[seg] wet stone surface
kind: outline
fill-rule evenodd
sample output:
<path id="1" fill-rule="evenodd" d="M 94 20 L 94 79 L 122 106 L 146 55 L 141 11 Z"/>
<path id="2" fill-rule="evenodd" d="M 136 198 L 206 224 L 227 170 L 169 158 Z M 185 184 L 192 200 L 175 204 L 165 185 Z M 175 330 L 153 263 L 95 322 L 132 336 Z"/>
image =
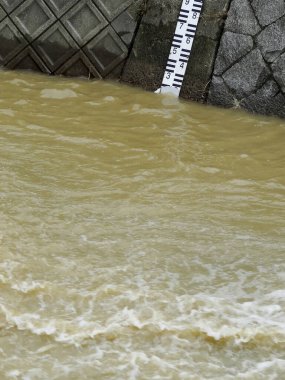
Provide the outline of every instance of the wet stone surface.
<path id="1" fill-rule="evenodd" d="M 260 52 L 258 49 L 254 49 L 238 62 L 223 74 L 223 79 L 230 89 L 234 91 L 238 98 L 240 99 L 251 94 L 253 88 L 262 86 L 269 77 L 270 76 L 270 72 L 265 62 L 264 61 Z"/>
<path id="2" fill-rule="evenodd" d="M 272 68 L 274 75 L 274 77 L 276 81 L 279 85 L 283 93 L 285 93 L 285 53 L 284 53 L 272 64 Z"/>
<path id="3" fill-rule="evenodd" d="M 113 0 L 71 0 L 67 1 L 59 0 L 0 0 L 0 66 L 4 66 L 10 69 L 27 69 L 52 74 L 101 78 L 111 77 L 119 79 L 140 18 L 141 5 L 143 0 L 127 0 L 123 1 Z"/>
<path id="4" fill-rule="evenodd" d="M 251 36 L 240 34 L 234 33 L 227 31 L 222 37 L 219 50 L 220 52 L 215 64 L 215 74 L 220 75 L 224 73 L 228 69 L 232 66 L 233 62 L 237 62 L 241 58 L 251 51 L 253 47 L 253 40 Z"/>
<path id="5" fill-rule="evenodd" d="M 284 0 L 276 0 L 269 2 L 265 0 L 232 0 L 229 11 L 215 64 L 214 77 L 210 85 L 208 103 L 229 107 L 241 107 L 254 112 L 285 117 L 285 83 L 284 79 L 285 69 L 285 60 L 284 56 L 285 48 L 285 5 Z"/>
<path id="6" fill-rule="evenodd" d="M 274 22 L 284 15 L 285 13 L 285 5 L 284 0 L 276 0 L 272 1 L 264 0 L 252 0 L 252 6 L 254 10 L 257 19 L 260 25 L 263 27 L 270 24 Z"/>

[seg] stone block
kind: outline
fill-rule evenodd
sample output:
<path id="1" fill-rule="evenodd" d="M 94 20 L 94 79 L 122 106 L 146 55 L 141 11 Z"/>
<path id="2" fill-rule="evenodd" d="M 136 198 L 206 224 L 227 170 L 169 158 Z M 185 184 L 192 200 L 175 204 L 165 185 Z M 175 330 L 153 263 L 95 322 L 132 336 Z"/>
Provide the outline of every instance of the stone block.
<path id="1" fill-rule="evenodd" d="M 1 21 L 8 15 L 6 13 L 0 5 L 0 21 Z"/>
<path id="2" fill-rule="evenodd" d="M 270 2 L 266 0 L 232 0 L 220 46 L 215 64 L 214 74 L 219 76 L 214 76 L 210 87 L 208 101 L 210 103 L 226 106 L 241 107 L 253 112 L 269 115 L 274 115 L 285 117 L 285 78 L 285 0 L 275 0 Z"/>
<path id="3" fill-rule="evenodd" d="M 285 13 L 285 5 L 284 0 L 271 0 L 273 1 L 265 0 L 252 0 L 252 6 L 254 10 L 256 16 L 258 20 L 262 27 L 266 26 L 274 22 L 284 15 Z"/>
<path id="4" fill-rule="evenodd" d="M 217 76 L 213 76 L 211 84 L 209 90 L 208 99 L 208 103 L 229 108 L 232 108 L 236 106 L 238 102 L 227 86 L 222 78 Z"/>
<path id="5" fill-rule="evenodd" d="M 0 0 L 0 65 L 6 65 L 13 59 L 13 65 L 8 66 L 27 68 L 30 62 L 31 68 L 38 70 L 42 66 L 44 72 L 93 77 L 119 78 L 123 68 L 123 64 L 128 55 L 138 23 L 141 19 L 141 11 L 145 0 L 29 0 Z M 24 55 L 20 54 L 28 44 L 30 48 Z M 15 59 L 19 53 L 19 59 Z"/>
<path id="6" fill-rule="evenodd" d="M 41 59 L 37 54 L 32 48 L 33 47 L 29 46 L 26 48 L 12 60 L 6 65 L 10 69 L 25 70 L 29 70 L 41 72 L 48 74 L 50 74 L 50 71 Z"/>
<path id="7" fill-rule="evenodd" d="M 137 21 L 139 10 L 139 6 L 138 8 L 139 3 L 137 3 L 131 6 L 122 13 L 113 21 L 111 25 L 115 30 L 124 43 L 128 46 L 132 43 L 135 31 L 137 26 Z"/>
<path id="8" fill-rule="evenodd" d="M 264 84 L 271 74 L 258 48 L 256 48 L 248 54 L 237 63 L 224 73 L 222 77 L 227 85 L 233 92 L 236 95 L 237 99 L 241 99 L 249 95 L 254 92 Z"/>
<path id="9" fill-rule="evenodd" d="M 106 77 L 109 73 L 127 57 L 128 53 L 128 49 L 122 41 L 115 32 L 111 26 L 109 26 L 87 44 L 83 49 L 84 53 L 87 55 L 90 60 L 94 65 L 102 77 Z"/>
<path id="10" fill-rule="evenodd" d="M 11 18 L 18 28 L 25 36 L 29 41 L 33 41 L 36 38 L 55 22 L 56 18 L 44 2 L 43 0 L 27 0 L 20 6 L 11 14 Z"/>
<path id="11" fill-rule="evenodd" d="M 66 28 L 80 46 L 82 46 L 85 44 L 98 34 L 103 28 L 107 26 L 108 22 L 91 0 L 81 0 L 78 4 L 65 14 L 61 20 Z"/>
<path id="12" fill-rule="evenodd" d="M 87 57 L 81 50 L 74 55 L 59 68 L 55 73 L 55 74 L 60 75 L 64 75 L 70 77 L 82 77 L 90 79 L 100 79 L 102 78 L 98 72 L 94 67 L 94 66 Z"/>
<path id="13" fill-rule="evenodd" d="M 79 47 L 74 40 L 62 25 L 59 21 L 50 28 L 37 39 L 35 41 L 32 45 L 39 55 L 49 68 L 52 73 L 61 65 L 66 61 L 74 54 L 78 51 Z"/>
<path id="14" fill-rule="evenodd" d="M 272 66 L 273 75 L 275 79 L 279 85 L 283 93 L 285 93 L 285 53 L 284 53 L 272 64 L 271 68 Z"/>
<path id="15" fill-rule="evenodd" d="M 235 63 L 243 57 L 253 49 L 253 40 L 251 36 L 229 32 L 228 31 L 223 34 L 221 40 L 218 55 L 215 64 L 215 69 L 214 71 L 215 75 L 221 75 Z"/>
<path id="16" fill-rule="evenodd" d="M 25 0 L 1 0 L 1 6 L 4 8 L 7 13 L 11 13 L 16 7 L 22 3 L 24 3 Z"/>
<path id="17" fill-rule="evenodd" d="M 7 16 L 0 24 L 0 64 L 5 65 L 16 55 L 28 45 L 28 43 L 9 18 Z"/>
<path id="18" fill-rule="evenodd" d="M 240 34 L 247 34 L 253 36 L 257 34 L 261 30 L 249 1 L 250 0 L 232 0 L 227 19 L 225 25 L 225 30 Z"/>
<path id="19" fill-rule="evenodd" d="M 134 1 L 132 0 L 93 0 L 96 5 L 110 22 L 112 21 L 120 14 L 131 5 Z M 137 1 L 139 0 L 134 0 Z"/>
<path id="20" fill-rule="evenodd" d="M 251 95 L 246 99 L 241 102 L 241 106 L 246 109 L 252 112 L 267 115 L 273 115 L 283 117 L 285 117 L 285 99 L 284 95 L 280 92 L 279 88 L 275 81 L 270 79 L 259 89 L 255 93 Z"/>
<path id="21" fill-rule="evenodd" d="M 79 1 L 77 0 L 44 0 L 46 4 L 53 12 L 57 18 L 59 18 L 65 13 L 73 6 Z"/>
<path id="22" fill-rule="evenodd" d="M 257 43 L 265 60 L 268 62 L 272 62 L 276 60 L 283 52 L 285 48 L 285 16 L 284 16 L 278 20 L 274 23 L 268 26 L 261 32 L 257 38 Z"/>

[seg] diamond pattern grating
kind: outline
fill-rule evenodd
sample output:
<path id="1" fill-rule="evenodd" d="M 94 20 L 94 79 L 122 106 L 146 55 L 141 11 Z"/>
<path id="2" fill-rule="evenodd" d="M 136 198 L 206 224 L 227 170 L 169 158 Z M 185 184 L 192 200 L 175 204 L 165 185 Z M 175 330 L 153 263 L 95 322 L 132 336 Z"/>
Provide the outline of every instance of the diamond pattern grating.
<path id="1" fill-rule="evenodd" d="M 137 25 L 137 14 L 138 4 L 145 0 L 0 0 L 0 66 L 5 66 L 11 69 L 29 69 L 57 75 L 78 76 L 84 76 L 90 78 L 119 78 L 125 62 Z"/>
<path id="2" fill-rule="evenodd" d="M 4 8 L 0 7 L 0 21 L 2 21 L 6 16 L 6 12 L 2 9 Z"/>

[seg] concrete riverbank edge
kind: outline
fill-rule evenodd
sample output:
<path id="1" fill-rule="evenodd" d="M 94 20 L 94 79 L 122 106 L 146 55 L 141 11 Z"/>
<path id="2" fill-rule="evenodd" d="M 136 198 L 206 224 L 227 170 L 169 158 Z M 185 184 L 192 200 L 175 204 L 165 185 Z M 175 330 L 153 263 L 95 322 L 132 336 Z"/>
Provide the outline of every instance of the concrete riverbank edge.
<path id="1" fill-rule="evenodd" d="M 59 75 L 118 80 L 152 91 L 160 88 L 182 0 L 68 0 L 0 0 L 0 66 L 12 69 L 28 69 L 54 75 Z M 182 97 L 188 99 L 229 108 L 241 108 L 257 113 L 285 117 L 285 0 L 204 0 L 203 9 L 181 93 Z"/>
<path id="2" fill-rule="evenodd" d="M 146 12 L 142 20 L 129 58 L 123 72 L 122 80 L 142 87 L 148 90 L 154 91 L 161 86 L 162 80 L 174 33 L 181 4 L 181 0 L 149 0 L 147 4 Z M 203 10 L 198 27 L 184 81 L 181 93 L 181 97 L 198 101 L 205 101 L 208 88 L 210 84 L 217 52 L 222 31 L 230 0 L 205 0 Z"/>

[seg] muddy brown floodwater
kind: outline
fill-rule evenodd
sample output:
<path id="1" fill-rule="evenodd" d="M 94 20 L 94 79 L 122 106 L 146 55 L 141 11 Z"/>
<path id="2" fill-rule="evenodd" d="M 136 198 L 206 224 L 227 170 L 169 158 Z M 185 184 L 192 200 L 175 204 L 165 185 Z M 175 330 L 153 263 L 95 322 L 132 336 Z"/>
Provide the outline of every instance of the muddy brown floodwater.
<path id="1" fill-rule="evenodd" d="M 0 71 L 0 379 L 46 380 L 178 380 L 283 379 L 285 372 L 285 121 L 188 103 L 112 83 L 61 79 Z"/>

